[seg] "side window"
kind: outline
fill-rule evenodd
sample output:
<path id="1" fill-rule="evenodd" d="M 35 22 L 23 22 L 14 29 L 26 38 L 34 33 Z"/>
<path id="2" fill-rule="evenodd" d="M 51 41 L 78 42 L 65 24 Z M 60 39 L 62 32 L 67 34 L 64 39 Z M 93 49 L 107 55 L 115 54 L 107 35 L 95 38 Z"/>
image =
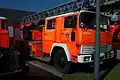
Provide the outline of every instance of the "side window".
<path id="1" fill-rule="evenodd" d="M 47 29 L 55 29 L 56 23 L 55 25 L 56 21 L 55 19 L 51 19 L 53 20 L 48 20 L 47 23 Z"/>
<path id="2" fill-rule="evenodd" d="M 75 15 L 73 16 L 71 16 L 65 17 L 64 24 L 64 28 L 76 28 L 77 20 L 77 16 Z"/>
<path id="3" fill-rule="evenodd" d="M 2 27 L 2 29 L 7 29 L 7 20 L 2 19 L 1 21 Z"/>

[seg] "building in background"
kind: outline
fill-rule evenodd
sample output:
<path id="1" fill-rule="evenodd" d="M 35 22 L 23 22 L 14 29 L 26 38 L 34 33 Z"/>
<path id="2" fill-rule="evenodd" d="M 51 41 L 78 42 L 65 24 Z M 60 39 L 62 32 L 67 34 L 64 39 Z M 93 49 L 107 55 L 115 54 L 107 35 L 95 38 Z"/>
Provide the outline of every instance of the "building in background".
<path id="1" fill-rule="evenodd" d="M 36 12 L 24 11 L 12 9 L 2 8 L 0 8 L 0 16 L 3 16 L 8 18 L 8 23 L 11 24 L 19 24 L 22 17 L 25 16 L 35 13 Z"/>

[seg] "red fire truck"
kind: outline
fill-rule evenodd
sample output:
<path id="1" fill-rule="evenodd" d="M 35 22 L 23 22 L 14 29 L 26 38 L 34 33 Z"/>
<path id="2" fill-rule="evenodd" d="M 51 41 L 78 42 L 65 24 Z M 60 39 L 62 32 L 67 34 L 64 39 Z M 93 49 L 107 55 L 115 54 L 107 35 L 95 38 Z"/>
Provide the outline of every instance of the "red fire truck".
<path id="1" fill-rule="evenodd" d="M 4 75 L 14 74 L 20 72 L 22 72 L 25 68 L 26 65 L 25 65 L 24 61 L 21 56 L 20 54 L 21 53 L 16 50 L 12 48 L 11 47 L 10 34 L 8 28 L 7 18 L 5 17 L 0 17 L 0 76 L 6 76 Z"/>
<path id="2" fill-rule="evenodd" d="M 67 6 L 65 5 L 63 5 L 54 9 L 50 9 L 50 10 L 44 12 L 38 13 L 24 17 L 21 26 L 21 30 L 22 30 L 21 34 L 21 38 L 26 41 L 28 42 L 30 50 L 30 56 L 31 56 L 38 59 L 49 62 L 52 62 L 54 65 L 60 72 L 65 73 L 69 72 L 71 69 L 71 63 L 91 63 L 94 61 L 95 45 L 95 40 L 96 24 L 95 26 L 96 18 L 96 13 L 90 9 L 92 8 L 90 6 L 89 9 L 87 5 L 87 9 L 89 10 L 81 10 L 84 9 L 80 7 L 83 5 L 77 6 L 75 6 L 79 3 L 82 3 L 80 2 L 73 2 L 66 5 L 69 7 L 65 7 Z M 112 50 L 112 34 L 109 29 L 109 20 L 106 15 L 100 14 L 100 39 L 101 37 L 100 44 L 100 58 L 101 62 L 107 59 L 111 59 L 114 57 L 114 53 Z"/>

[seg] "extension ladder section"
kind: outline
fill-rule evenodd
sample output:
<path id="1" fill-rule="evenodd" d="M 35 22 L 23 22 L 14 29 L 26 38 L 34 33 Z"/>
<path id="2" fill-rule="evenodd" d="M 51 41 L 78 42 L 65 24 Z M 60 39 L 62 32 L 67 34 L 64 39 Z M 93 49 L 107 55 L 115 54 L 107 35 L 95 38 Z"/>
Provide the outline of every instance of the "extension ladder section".
<path id="1" fill-rule="evenodd" d="M 32 23 L 37 24 L 42 20 L 43 20 L 47 17 L 54 16 L 67 13 L 72 12 L 83 9 L 89 9 L 87 10 L 91 9 L 95 9 L 96 5 L 95 4 L 96 0 L 74 0 L 76 1 L 72 1 L 66 4 L 61 5 L 54 8 L 49 9 L 39 13 L 37 13 L 23 17 L 21 23 L 21 25 L 24 24 Z M 100 0 L 100 6 L 105 6 L 113 4 L 118 2 L 120 0 Z"/>

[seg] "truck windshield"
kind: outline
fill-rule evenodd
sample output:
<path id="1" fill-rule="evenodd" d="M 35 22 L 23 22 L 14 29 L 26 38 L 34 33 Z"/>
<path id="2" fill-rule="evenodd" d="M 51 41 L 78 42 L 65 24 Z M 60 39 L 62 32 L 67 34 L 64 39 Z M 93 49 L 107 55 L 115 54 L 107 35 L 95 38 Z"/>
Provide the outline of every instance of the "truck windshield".
<path id="1" fill-rule="evenodd" d="M 94 29 L 96 28 L 96 14 L 94 13 L 86 12 L 82 12 L 80 15 L 80 26 L 81 28 Z M 100 15 L 100 29 L 103 30 L 108 30 L 108 18 L 106 16 Z"/>
<path id="2" fill-rule="evenodd" d="M 1 20 L 2 28 L 3 29 L 7 29 L 8 27 L 7 28 L 8 24 L 7 26 L 7 21 L 8 20 L 5 19 Z"/>

